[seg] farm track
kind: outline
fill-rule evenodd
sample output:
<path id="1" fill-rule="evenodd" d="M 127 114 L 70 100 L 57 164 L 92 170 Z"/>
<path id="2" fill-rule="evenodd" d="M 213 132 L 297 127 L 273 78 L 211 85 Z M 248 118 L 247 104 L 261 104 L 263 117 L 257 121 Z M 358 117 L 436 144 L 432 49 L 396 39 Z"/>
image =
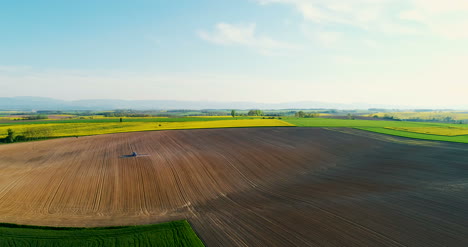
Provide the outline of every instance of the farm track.
<path id="1" fill-rule="evenodd" d="M 291 128 L 237 129 L 184 130 L 114 134 L 5 145 L 0 146 L 0 222 L 58 226 L 100 226 L 146 224 L 187 218 L 207 246 L 468 246 L 468 145 L 418 141 L 347 129 Z M 119 158 L 133 151 L 150 155 L 133 158 Z"/>

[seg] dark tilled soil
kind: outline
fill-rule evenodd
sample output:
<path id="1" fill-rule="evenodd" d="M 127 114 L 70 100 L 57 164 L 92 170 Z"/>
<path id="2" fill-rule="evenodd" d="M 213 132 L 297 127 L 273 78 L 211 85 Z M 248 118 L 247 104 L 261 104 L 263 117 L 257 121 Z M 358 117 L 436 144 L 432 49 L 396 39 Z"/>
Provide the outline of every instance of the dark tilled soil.
<path id="1" fill-rule="evenodd" d="M 417 141 L 355 130 L 307 128 L 243 128 L 238 129 L 185 130 L 130 133 L 60 139 L 0 146 L 0 222 L 62 226 L 98 226 L 154 223 L 187 218 L 207 246 L 468 246 L 468 145 Z M 119 158 L 133 151 L 150 155 L 131 158 Z"/>

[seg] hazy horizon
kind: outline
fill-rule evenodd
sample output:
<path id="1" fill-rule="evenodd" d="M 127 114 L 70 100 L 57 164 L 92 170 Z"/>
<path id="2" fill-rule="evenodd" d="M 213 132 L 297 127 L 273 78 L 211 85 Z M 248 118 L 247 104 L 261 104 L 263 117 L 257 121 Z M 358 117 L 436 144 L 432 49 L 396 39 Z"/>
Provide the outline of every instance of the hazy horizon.
<path id="1" fill-rule="evenodd" d="M 0 12 L 0 32 L 4 35 L 0 42 L 0 97 L 35 96 L 67 100 L 108 99 L 139 100 L 157 100 L 276 103 L 310 101 L 344 104 L 360 103 L 431 108 L 450 108 L 467 105 L 464 92 L 468 91 L 468 75 L 463 71 L 468 61 L 468 2 L 460 0 L 439 1 L 435 0 L 349 0 L 256 0 L 224 1 L 207 0 L 197 1 L 99 1 L 59 2 L 46 0 L 41 2 L 25 1 L 4 3 Z"/>
<path id="2" fill-rule="evenodd" d="M 300 109 L 322 109 L 355 110 L 381 109 L 390 110 L 427 110 L 431 109 L 435 111 L 463 111 L 468 110 L 468 105 L 439 108 L 433 108 L 429 106 L 424 106 L 420 107 L 409 105 L 394 105 L 374 104 L 366 102 L 360 102 L 342 103 L 319 101 L 295 101 L 270 103 L 254 101 L 207 101 L 169 100 L 135 100 L 113 99 L 94 99 L 72 100 L 62 100 L 54 98 L 29 96 L 18 96 L 14 97 L 0 97 L 0 110 L 57 110 L 61 111 L 65 110 L 110 110 L 121 109 L 144 110 L 163 110 L 190 109 L 194 110 L 209 109 L 236 109 L 241 110 L 252 109 L 275 110 Z"/>

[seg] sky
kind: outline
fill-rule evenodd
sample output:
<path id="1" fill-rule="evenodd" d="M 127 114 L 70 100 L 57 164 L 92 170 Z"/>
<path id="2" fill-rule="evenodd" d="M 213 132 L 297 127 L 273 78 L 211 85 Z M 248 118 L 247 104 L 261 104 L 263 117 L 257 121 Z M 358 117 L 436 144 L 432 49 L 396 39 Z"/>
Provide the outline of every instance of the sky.
<path id="1" fill-rule="evenodd" d="M 342 103 L 365 103 L 423 107 L 447 107 L 467 105 L 468 79 L 468 1 L 464 0 L 210 0 L 134 0 L 130 1 L 110 0 L 86 0 L 74 1 L 52 0 L 18 0 L 12 1 L 0 0 L 0 97 L 37 96 L 68 100 L 89 99 L 244 101 L 271 103 L 303 101 L 316 101 Z"/>

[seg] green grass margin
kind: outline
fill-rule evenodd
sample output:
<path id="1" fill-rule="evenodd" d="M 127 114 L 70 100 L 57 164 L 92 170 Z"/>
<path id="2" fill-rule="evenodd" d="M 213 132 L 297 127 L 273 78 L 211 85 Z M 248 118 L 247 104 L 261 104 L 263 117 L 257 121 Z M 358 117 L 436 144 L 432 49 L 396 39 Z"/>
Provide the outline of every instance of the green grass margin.
<path id="1" fill-rule="evenodd" d="M 355 127 L 355 130 L 356 129 L 373 132 L 383 134 L 402 137 L 407 137 L 407 138 L 427 140 L 436 141 L 452 142 L 461 143 L 468 143 L 468 136 L 466 135 L 454 136 L 447 136 L 437 135 L 418 133 L 403 131 L 389 129 L 377 127 L 368 127 L 364 128 L 360 127 Z"/>
<path id="2" fill-rule="evenodd" d="M 110 246 L 114 247 L 135 246 L 161 246 L 168 247 L 181 246 L 183 247 L 188 246 L 203 247 L 204 245 L 200 238 L 195 233 L 188 221 L 184 220 L 151 225 L 129 226 L 100 227 L 94 228 L 62 227 L 35 226 L 11 224 L 7 223 L 0 223 L 0 246 L 5 247 L 12 247 L 35 246 L 39 247 L 58 246 L 68 246 L 72 247 L 79 246 L 96 246 L 105 247 Z"/>

